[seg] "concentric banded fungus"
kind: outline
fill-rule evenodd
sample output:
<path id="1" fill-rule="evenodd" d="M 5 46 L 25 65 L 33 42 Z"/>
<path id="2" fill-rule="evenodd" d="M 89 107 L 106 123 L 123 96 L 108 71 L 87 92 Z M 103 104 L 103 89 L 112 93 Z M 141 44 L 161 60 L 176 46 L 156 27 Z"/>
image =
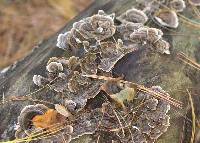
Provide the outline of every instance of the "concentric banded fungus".
<path id="1" fill-rule="evenodd" d="M 63 140 L 67 143 L 69 143 L 70 142 L 72 138 L 71 134 L 73 133 L 73 127 L 71 125 L 67 125 L 64 130 L 60 133 L 58 135 L 56 138 L 57 138 L 57 142 L 63 142 Z"/>
<path id="2" fill-rule="evenodd" d="M 45 114 L 45 113 L 48 109 L 49 108 L 42 104 L 37 104 L 35 105 L 29 105 L 25 107 L 24 108 L 21 112 L 18 118 L 18 122 L 20 126 L 21 129 L 25 131 L 28 130 L 30 130 L 32 126 L 32 124 L 31 120 L 37 115 L 41 115 Z"/>
<path id="3" fill-rule="evenodd" d="M 59 71 L 56 73 L 49 72 L 48 75 L 48 81 L 50 81 L 49 88 L 50 86 L 52 91 L 53 90 L 57 92 L 63 93 L 66 100 L 72 100 L 76 103 L 76 107 L 72 110 L 78 110 L 82 109 L 85 105 L 87 101 L 87 99 L 95 97 L 99 92 L 100 90 L 100 86 L 101 86 L 103 82 L 101 81 L 94 80 L 86 77 L 83 77 L 82 74 L 87 74 L 95 72 L 96 74 L 97 70 L 95 64 L 96 63 L 90 63 L 94 60 L 93 58 L 87 56 L 92 53 L 85 54 L 85 58 L 91 58 L 92 61 L 89 61 L 85 62 L 83 57 L 81 60 L 78 58 L 73 56 L 68 59 L 62 58 L 58 58 L 54 57 L 49 60 L 48 63 L 49 64 L 53 62 L 59 63 L 62 64 L 63 70 L 62 68 L 62 72 L 59 73 Z M 91 69 L 90 65 L 94 65 L 94 69 Z"/>
<path id="4" fill-rule="evenodd" d="M 23 130 L 19 129 L 16 131 L 15 135 L 19 142 L 23 142 L 40 143 L 50 143 L 55 142 L 59 143 L 65 141 L 67 143 L 69 143 L 71 140 L 71 135 L 73 132 L 73 127 L 70 125 L 65 125 L 60 131 L 56 131 L 56 127 L 53 127 L 53 125 L 51 130 L 51 128 L 46 130 L 41 130 L 43 129 L 33 131 L 30 135 L 27 135 Z M 49 135 L 48 133 L 49 131 Z"/>
<path id="5" fill-rule="evenodd" d="M 170 107 L 170 105 L 165 102 L 161 101 L 163 100 L 158 100 L 152 97 L 146 93 L 139 92 L 138 96 L 137 94 L 137 99 L 144 100 L 143 106 L 139 108 L 139 109 L 136 114 L 138 115 L 138 119 L 134 125 L 132 125 L 131 131 L 132 129 L 133 138 L 134 142 L 139 142 L 137 143 L 144 142 L 155 142 L 163 133 L 167 131 L 167 129 L 170 125 L 169 120 L 170 119 L 167 113 L 169 111 Z M 162 90 L 163 89 L 158 86 L 153 86 L 152 89 L 157 92 L 164 93 L 165 93 L 166 96 L 166 92 Z M 126 137 L 125 141 L 123 142 L 129 142 L 131 141 L 131 137 Z"/>
<path id="6" fill-rule="evenodd" d="M 161 30 L 154 28 L 142 27 L 132 33 L 130 36 L 130 40 L 131 40 L 134 42 L 140 41 L 139 42 L 145 41 L 149 41 L 151 43 L 155 43 L 161 39 L 163 35 L 163 32 Z"/>
<path id="7" fill-rule="evenodd" d="M 46 67 L 47 71 L 50 72 L 55 73 L 63 71 L 63 67 L 61 63 L 56 62 L 53 62 L 49 63 Z"/>
<path id="8" fill-rule="evenodd" d="M 146 93 L 140 92 L 136 96 L 136 100 L 143 101 L 142 107 L 141 105 L 138 110 L 131 110 L 135 107 L 133 107 L 127 112 L 133 112 L 133 114 L 128 114 L 122 110 L 118 110 L 116 115 L 115 107 L 108 103 L 103 103 L 102 109 L 96 109 L 89 112 L 83 112 L 79 114 L 75 121 L 73 121 L 74 126 L 74 131 L 72 135 L 73 139 L 86 134 L 92 134 L 97 133 L 101 136 L 103 136 L 109 132 L 111 136 L 115 136 L 116 133 L 120 137 L 120 141 L 125 143 L 134 142 L 138 143 L 145 142 L 155 142 L 163 133 L 167 131 L 167 129 L 170 125 L 169 120 L 170 119 L 167 114 L 170 108 L 169 104 L 161 100 L 156 99 L 150 95 Z M 158 86 L 153 86 L 152 89 L 153 90 L 160 93 L 165 93 L 166 97 L 169 95 Z M 111 92 L 118 92 L 119 89 L 115 89 L 114 87 L 110 87 Z M 129 93 L 125 91 L 123 96 L 119 95 L 123 98 L 124 97 L 128 98 Z M 135 116 L 137 116 L 137 120 L 133 122 L 132 121 Z M 127 123 L 131 123 L 130 127 L 127 127 Z M 113 141 L 118 141 L 118 138 L 114 138 Z M 124 121 L 119 121 L 122 117 Z M 123 138 L 122 134 L 126 135 Z M 117 114 L 120 114 L 119 118 Z M 133 104 L 132 104 L 134 106 L 138 106 Z"/>
<path id="9" fill-rule="evenodd" d="M 158 10 L 163 6 L 160 5 L 165 5 L 166 4 L 166 0 L 155 0 L 157 1 L 151 0 L 136 0 L 137 3 L 140 4 L 141 10 L 142 8 L 144 12 L 147 13 L 153 13 Z"/>
<path id="10" fill-rule="evenodd" d="M 64 127 L 69 124 L 69 131 L 59 131 L 58 137 L 48 138 L 50 141 L 61 142 L 59 139 L 63 136 L 69 141 L 73 139 L 86 134 L 96 134 L 106 136 L 107 133 L 112 136 L 112 140 L 124 142 L 153 142 L 162 134 L 166 131 L 169 124 L 169 117 L 167 113 L 169 109 L 169 104 L 161 100 L 166 94 L 157 99 L 150 95 L 150 91 L 144 89 L 147 93 L 140 91 L 141 87 L 122 80 L 113 82 L 114 84 L 110 86 L 104 83 L 109 80 L 109 76 L 107 79 L 95 78 L 97 72 L 106 75 L 111 74 L 112 69 L 119 60 L 127 54 L 140 47 L 144 43 L 155 51 L 163 53 L 169 54 L 169 43 L 162 39 L 163 34 L 161 30 L 154 28 L 145 27 L 144 24 L 148 19 L 144 12 L 133 8 L 118 18 L 123 21 L 119 26 L 115 26 L 114 21 L 114 15 L 107 15 L 101 10 L 95 15 L 86 18 L 73 24 L 73 28 L 69 31 L 58 36 L 57 46 L 64 49 L 73 48 L 79 57 L 72 56 L 69 58 L 60 58 L 54 57 L 49 60 L 46 68 L 48 72 L 47 79 L 40 76 L 34 76 L 33 80 L 35 84 L 42 86 L 44 78 L 48 81 L 50 89 L 56 91 L 60 96 L 62 93 L 62 99 L 56 99 L 55 109 L 47 109 L 43 112 L 37 112 L 28 120 L 34 125 L 31 127 L 46 129 L 49 125 L 56 124 L 60 124 Z M 108 100 L 104 99 L 99 103 L 98 100 L 98 107 L 92 107 L 88 104 L 99 98 L 98 94 L 100 90 L 104 90 L 109 98 Z M 162 10 L 157 17 L 161 17 L 164 22 L 172 22 L 166 18 L 170 14 L 165 15 Z M 160 87 L 152 87 L 156 92 L 165 93 Z M 28 125 L 20 129 L 29 129 L 32 128 Z M 145 102 L 137 108 L 141 101 Z M 64 101 L 64 106 L 61 105 L 60 101 Z M 116 105 L 120 105 L 123 109 Z M 137 119 L 134 118 L 137 114 Z"/>
<path id="11" fill-rule="evenodd" d="M 118 17 L 116 18 L 122 22 L 127 22 L 140 23 L 144 24 L 145 23 L 148 21 L 148 17 L 147 16 L 143 11 L 133 8 L 126 11 L 126 12 Z"/>
<path id="12" fill-rule="evenodd" d="M 159 52 L 163 54 L 170 54 L 170 52 L 169 47 L 170 49 L 169 45 L 170 47 L 169 43 L 164 40 L 160 40 L 158 41 L 154 44 L 155 46 L 155 48 L 152 48 Z"/>
<path id="13" fill-rule="evenodd" d="M 161 30 L 155 28 L 141 27 L 130 35 L 130 40 L 133 42 L 139 43 L 144 42 L 150 43 L 153 46 L 150 46 L 152 50 L 156 51 L 162 54 L 170 54 L 169 47 L 169 43 L 162 39 L 163 33 Z"/>
<path id="14" fill-rule="evenodd" d="M 38 86 L 43 86 L 47 84 L 48 83 L 49 83 L 48 79 L 45 78 L 40 75 L 34 75 L 33 78 L 33 83 Z"/>
<path id="15" fill-rule="evenodd" d="M 79 59 L 76 57 L 73 56 L 68 59 L 63 58 L 59 58 L 55 57 L 50 58 L 47 64 L 47 69 L 49 73 L 48 74 L 48 78 L 45 78 L 39 75 L 35 75 L 33 78 L 34 83 L 39 86 L 44 85 L 43 82 L 47 83 L 47 81 L 51 81 L 49 82 L 55 81 L 49 85 L 51 88 L 57 92 L 61 92 L 69 90 L 68 89 L 68 85 L 67 85 L 69 78 L 73 73 L 73 71 L 78 67 L 80 63 L 79 64 Z"/>
<path id="16" fill-rule="evenodd" d="M 66 49 L 68 44 L 75 48 L 81 48 L 83 45 L 83 41 L 91 40 L 92 39 L 99 40 L 103 40 L 110 37 L 114 35 L 116 28 L 114 24 L 114 15 L 109 15 L 105 14 L 101 9 L 99 12 L 99 13 L 90 17 L 88 17 L 73 24 L 73 28 L 69 32 L 59 35 L 57 41 L 57 45 L 59 48 L 63 48 Z"/>
<path id="17" fill-rule="evenodd" d="M 96 109 L 90 112 L 83 112 L 77 117 L 75 121 L 73 121 L 74 126 L 73 127 L 74 130 L 72 134 L 72 138 L 74 139 L 86 134 L 94 134 L 98 129 L 98 125 L 100 122 L 102 118 L 101 118 L 103 114 L 101 110 L 100 109 Z"/>
<path id="18" fill-rule="evenodd" d="M 87 86 L 91 82 L 89 78 L 86 78 L 82 76 L 81 75 L 78 71 L 74 71 L 74 73 L 72 77 L 70 79 L 68 83 L 68 88 L 70 92 L 77 92 L 81 89 L 82 89 Z"/>
<path id="19" fill-rule="evenodd" d="M 178 12 L 182 12 L 186 7 L 184 0 L 173 0 L 171 1 L 170 2 L 170 8 L 171 8 L 176 11 Z"/>
<path id="20" fill-rule="evenodd" d="M 69 47 L 69 45 L 67 43 L 67 39 L 68 33 L 63 33 L 65 34 L 59 34 L 57 39 L 57 43 L 56 46 L 63 49 L 68 49 Z"/>
<path id="21" fill-rule="evenodd" d="M 71 56 L 67 61 L 66 59 L 66 64 L 68 68 L 68 70 L 74 71 L 79 65 L 80 63 L 79 58 L 74 56 Z"/>
<path id="22" fill-rule="evenodd" d="M 101 59 L 100 59 L 101 61 L 99 65 L 98 64 L 98 68 L 104 71 L 109 72 L 111 71 L 114 66 L 117 62 L 119 60 L 126 55 L 126 54 L 131 52 L 135 50 L 133 47 L 128 47 L 123 45 L 123 41 L 120 39 L 118 39 L 117 43 L 109 41 L 105 42 L 102 42 L 101 45 L 101 51 L 100 56 L 101 54 Z"/>
<path id="23" fill-rule="evenodd" d="M 134 32 L 136 30 L 144 26 L 142 25 L 144 24 L 138 23 L 126 22 L 128 23 L 124 23 L 118 26 L 117 29 L 117 30 L 120 34 L 122 38 L 122 40 L 129 40 L 130 38 L 130 34 Z"/>
<path id="24" fill-rule="evenodd" d="M 20 128 L 18 128 L 15 133 L 15 138 L 18 139 L 24 138 L 28 135 L 24 132 L 25 131 Z"/>
<path id="25" fill-rule="evenodd" d="M 188 0 L 191 5 L 196 6 L 200 6 L 200 0 Z"/>
<path id="26" fill-rule="evenodd" d="M 164 9 L 160 10 L 160 11 L 156 13 L 155 18 L 159 24 L 162 24 L 160 25 L 168 27 L 173 28 L 177 28 L 179 24 L 178 17 L 176 13 L 177 12 L 175 12 L 171 10 L 165 10 Z"/>
<path id="27" fill-rule="evenodd" d="M 98 69 L 96 59 L 97 59 L 96 54 L 91 53 L 87 53 L 84 57 L 84 59 L 83 57 L 80 61 L 81 70 L 83 74 L 96 74 L 97 72 L 97 67 Z"/>

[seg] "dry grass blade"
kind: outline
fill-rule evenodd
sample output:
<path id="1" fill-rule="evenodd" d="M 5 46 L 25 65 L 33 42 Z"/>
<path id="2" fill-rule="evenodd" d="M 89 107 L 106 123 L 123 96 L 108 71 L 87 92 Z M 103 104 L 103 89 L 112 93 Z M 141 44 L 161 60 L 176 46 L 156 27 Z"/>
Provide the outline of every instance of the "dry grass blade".
<path id="1" fill-rule="evenodd" d="M 120 130 L 119 128 L 115 129 L 117 128 L 109 130 L 111 131 L 115 131 L 113 132 L 117 131 L 122 130 L 123 136 L 124 138 L 125 136 L 124 128 L 128 128 L 128 130 L 131 136 L 132 141 L 134 142 L 133 138 L 133 134 L 129 126 L 131 125 L 127 123 L 123 116 L 114 109 L 113 108 L 110 104 L 110 103 L 106 96 L 104 95 L 103 95 L 105 99 L 105 101 L 109 103 L 109 105 L 113 111 L 118 120 L 118 121 L 120 125 Z M 127 126 L 123 126 L 119 117 L 117 116 L 119 115 L 123 121 L 126 125 Z M 103 117 L 102 115 L 102 119 L 103 121 Z"/>
<path id="2" fill-rule="evenodd" d="M 170 104 L 176 107 L 181 108 L 182 108 L 183 104 L 183 103 L 173 98 L 162 93 L 159 93 L 152 90 L 143 86 L 144 85 L 140 85 L 132 82 L 121 80 L 120 79 L 116 80 L 116 78 L 103 76 L 93 75 L 83 75 L 83 76 L 91 78 L 94 78 L 102 80 L 115 80 L 121 83 L 127 84 L 128 85 L 133 88 L 135 88 L 139 90 L 149 94 L 155 97 L 165 101 Z"/>
<path id="3" fill-rule="evenodd" d="M 155 97 L 156 98 L 163 100 L 172 105 L 176 107 L 181 108 L 183 107 L 183 103 L 173 98 L 162 93 L 159 93 L 152 90 L 148 88 L 142 87 L 144 86 L 139 86 L 138 89 L 143 92 L 147 93 Z"/>
<path id="4" fill-rule="evenodd" d="M 104 100 L 109 103 L 109 105 L 117 119 L 119 123 L 120 127 L 120 128 L 122 131 L 123 137 L 125 137 L 125 132 L 121 121 L 116 111 L 115 112 L 115 108 L 114 110 L 112 106 L 111 106 L 109 101 L 105 95 L 104 97 L 105 99 Z M 103 116 L 102 119 L 103 121 Z"/>
<path id="5" fill-rule="evenodd" d="M 192 98 L 191 93 L 187 90 L 189 96 L 189 100 L 191 105 L 192 119 L 192 131 L 191 136 L 190 143 L 193 143 L 195 138 L 196 124 L 195 125 L 196 121 L 196 117 L 194 109 L 194 106 Z"/>
<path id="6" fill-rule="evenodd" d="M 123 116 L 119 113 L 120 116 L 126 125 L 125 127 L 127 127 L 129 132 L 131 136 L 132 142 L 134 142 L 133 135 L 133 134 L 130 128 L 130 124 L 127 123 Z"/>
<path id="7" fill-rule="evenodd" d="M 198 19 L 200 19 L 200 12 L 196 6 L 192 6 L 192 8 Z"/>
<path id="8" fill-rule="evenodd" d="M 12 96 L 6 99 L 5 97 L 4 99 L 4 95 L 3 93 L 3 98 L 1 103 L 0 104 L 1 105 L 2 105 L 8 102 L 15 101 L 27 101 L 27 100 L 35 102 L 40 102 L 49 104 L 53 104 L 47 101 L 39 100 L 30 98 L 32 97 L 30 96 L 38 93 L 41 92 L 41 91 L 47 89 L 45 88 L 50 88 L 50 86 L 53 82 L 57 80 L 58 79 L 57 77 L 55 78 L 51 81 L 50 82 L 50 83 L 32 92 L 23 96 Z"/>
<path id="9" fill-rule="evenodd" d="M 19 142 L 17 143 L 26 142 L 34 141 L 38 140 L 48 138 L 54 135 L 60 131 L 66 128 L 65 124 L 63 122 L 62 124 L 58 123 L 60 124 L 55 124 L 51 126 L 48 127 L 48 129 L 47 127 L 45 131 L 43 130 L 35 132 L 34 132 L 27 137 L 20 139 L 16 139 L 12 141 L 4 142 L 7 143 L 14 143 Z"/>
<path id="10" fill-rule="evenodd" d="M 177 54 L 178 59 L 179 59 L 185 63 L 198 70 L 200 70 L 200 64 L 199 64 L 192 60 L 188 57 L 182 52 L 181 52 Z"/>

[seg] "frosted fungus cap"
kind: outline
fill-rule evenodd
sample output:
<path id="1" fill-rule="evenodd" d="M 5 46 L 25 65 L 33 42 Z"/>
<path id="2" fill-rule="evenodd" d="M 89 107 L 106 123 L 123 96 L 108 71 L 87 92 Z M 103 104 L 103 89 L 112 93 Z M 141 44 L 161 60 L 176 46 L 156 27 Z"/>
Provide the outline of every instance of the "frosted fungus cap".
<path id="1" fill-rule="evenodd" d="M 46 67 L 47 71 L 50 72 L 57 73 L 55 72 L 63 71 L 63 67 L 61 63 L 57 62 L 50 62 Z"/>
<path id="2" fill-rule="evenodd" d="M 114 14 L 109 15 L 105 14 L 103 10 L 99 10 L 98 14 L 96 14 L 90 17 L 88 17 L 79 21 L 74 23 L 73 26 L 74 29 L 79 33 L 86 39 L 90 39 L 103 40 L 110 37 L 115 34 L 116 26 L 114 24 Z"/>
<path id="3" fill-rule="evenodd" d="M 164 40 L 160 40 L 155 43 L 155 47 L 156 49 L 155 50 L 163 54 L 165 54 L 169 55 L 170 53 L 170 44 Z"/>
<path id="4" fill-rule="evenodd" d="M 178 17 L 175 11 L 169 10 L 165 10 L 163 9 L 161 10 L 157 13 L 155 18 L 159 24 L 162 24 L 160 25 L 165 26 L 171 28 L 177 28 L 179 24 L 179 22 Z"/>
<path id="5" fill-rule="evenodd" d="M 170 1 L 170 7 L 174 10 L 178 12 L 182 12 L 186 7 L 184 0 L 174 0 Z"/>
<path id="6" fill-rule="evenodd" d="M 128 21 L 126 22 L 140 23 L 144 24 L 145 23 L 148 21 L 148 17 L 147 16 L 143 11 L 133 8 L 128 10 L 125 12 L 125 13 L 118 17 L 118 18 L 121 22 L 125 22 Z"/>
<path id="7" fill-rule="evenodd" d="M 200 0 L 188 0 L 191 5 L 196 6 L 200 6 Z"/>
<path id="8" fill-rule="evenodd" d="M 34 75 L 33 78 L 33 83 L 38 86 L 42 86 L 48 83 L 49 82 L 48 79 L 45 78 L 40 75 Z"/>
<path id="9" fill-rule="evenodd" d="M 32 118 L 36 116 L 37 115 L 41 115 L 45 113 L 48 109 L 49 108 L 42 104 L 37 104 L 35 105 L 29 105 L 24 107 L 21 112 L 18 118 L 18 122 L 22 130 L 29 130 L 30 128 Z"/>
<path id="10" fill-rule="evenodd" d="M 67 49 L 68 48 L 67 43 L 67 37 L 69 33 L 67 32 L 63 34 L 62 33 L 58 35 L 57 42 L 56 46 L 63 49 Z"/>

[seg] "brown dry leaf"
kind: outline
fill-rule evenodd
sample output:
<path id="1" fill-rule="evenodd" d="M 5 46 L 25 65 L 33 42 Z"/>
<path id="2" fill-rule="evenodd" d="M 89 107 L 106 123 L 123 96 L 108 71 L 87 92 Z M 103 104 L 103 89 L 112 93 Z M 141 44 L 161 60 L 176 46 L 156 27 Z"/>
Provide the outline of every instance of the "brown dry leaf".
<path id="1" fill-rule="evenodd" d="M 61 115 L 55 110 L 54 109 L 50 109 L 43 115 L 39 115 L 35 116 L 32 120 L 33 124 L 36 128 L 48 128 L 50 126 L 54 125 L 54 124 L 63 122 L 65 118 Z"/>

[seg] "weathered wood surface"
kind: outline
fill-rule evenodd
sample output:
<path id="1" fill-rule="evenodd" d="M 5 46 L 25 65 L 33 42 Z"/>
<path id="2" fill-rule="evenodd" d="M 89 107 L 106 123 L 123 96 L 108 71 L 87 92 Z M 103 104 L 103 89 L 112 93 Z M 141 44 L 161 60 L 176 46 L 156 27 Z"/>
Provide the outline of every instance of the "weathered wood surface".
<path id="1" fill-rule="evenodd" d="M 200 93 L 198 90 L 200 72 L 197 71 L 183 64 L 176 59 L 176 53 L 181 50 L 191 57 L 196 58 L 197 62 L 200 62 L 200 53 L 198 36 L 193 36 L 200 34 L 197 29 L 196 29 L 181 22 L 179 28 L 173 31 L 185 34 L 182 36 L 171 36 L 167 34 L 174 33 L 163 28 L 166 40 L 170 42 L 172 54 L 168 56 L 147 52 L 144 50 L 140 50 L 130 54 L 123 58 L 116 66 L 113 71 L 114 74 L 120 75 L 124 75 L 126 80 L 132 81 L 149 86 L 156 85 L 160 85 L 164 90 L 168 91 L 173 97 L 182 101 L 185 103 L 184 109 L 180 110 L 172 107 L 171 113 L 171 126 L 158 142 L 167 143 L 178 143 L 181 135 L 184 119 L 179 113 L 175 112 L 177 110 L 182 114 L 186 113 L 186 109 L 188 96 L 185 89 L 189 87 L 196 88 L 195 105 L 198 106 L 199 97 L 198 94 Z M 74 22 L 91 15 L 95 13 L 102 8 L 105 12 L 110 13 L 114 12 L 118 15 L 130 8 L 134 6 L 135 1 L 131 0 L 96 0 L 90 7 L 72 20 L 63 28 L 59 32 L 38 44 L 34 50 L 26 57 L 14 65 L 6 72 L 0 75 L 0 95 L 2 100 L 4 94 L 5 99 L 10 96 L 21 96 L 26 95 L 34 91 L 37 87 L 33 85 L 32 78 L 34 74 L 38 74 L 45 75 L 45 66 L 49 58 L 53 56 L 58 56 L 60 57 L 64 55 L 68 56 L 72 54 L 64 51 L 56 47 L 56 41 L 58 33 L 64 32 L 69 30 Z M 17 122 L 17 117 L 23 106 L 28 104 L 30 102 L 10 102 L 3 105 L 1 103 L 0 114 L 0 139 L 13 139 L 14 135 L 13 125 Z M 44 96 L 48 99 L 48 94 L 53 94 L 44 90 L 36 96 Z M 188 17 L 191 17 L 191 9 L 187 9 L 183 14 Z M 184 133 L 188 134 L 188 138 L 190 138 L 191 131 L 189 128 Z M 190 141 L 185 139 L 186 143 Z M 196 110 L 197 114 L 200 110 Z"/>

